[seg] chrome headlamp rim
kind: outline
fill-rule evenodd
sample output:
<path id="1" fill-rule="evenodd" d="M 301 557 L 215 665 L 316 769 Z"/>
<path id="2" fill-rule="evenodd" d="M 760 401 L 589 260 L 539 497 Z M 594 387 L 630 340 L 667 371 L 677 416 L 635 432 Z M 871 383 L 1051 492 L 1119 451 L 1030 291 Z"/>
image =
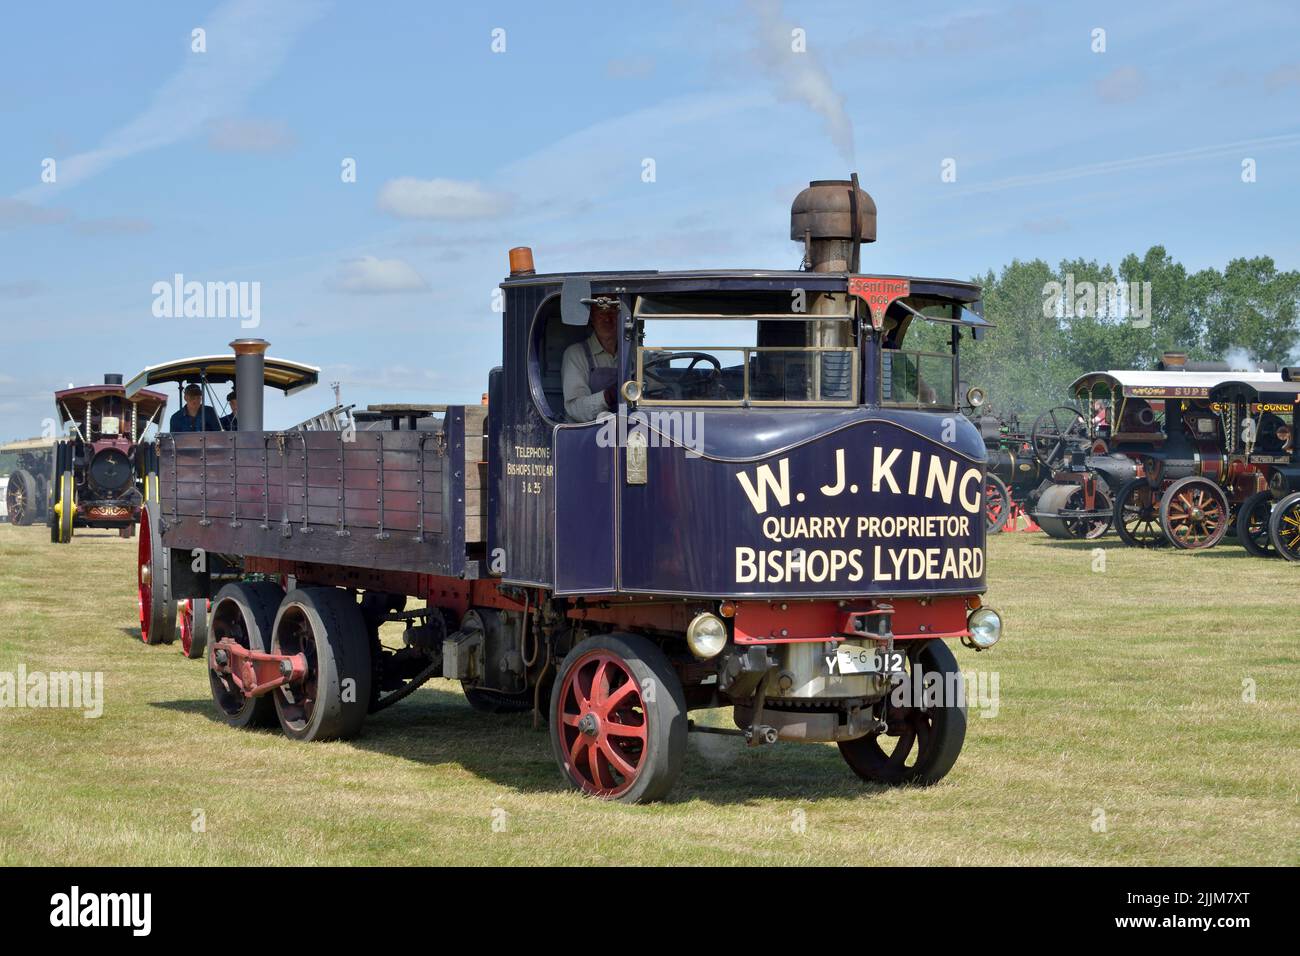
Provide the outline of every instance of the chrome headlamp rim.
<path id="1" fill-rule="evenodd" d="M 997 611 L 989 607 L 980 607 L 970 613 L 967 624 L 968 636 L 962 639 L 964 644 L 977 650 L 987 649 L 997 644 L 1001 637 L 1002 627 L 1002 620 Z"/>
<path id="2" fill-rule="evenodd" d="M 717 656 L 725 647 L 729 637 L 725 622 L 717 614 L 706 611 L 696 615 L 687 626 L 685 635 L 688 648 L 697 659 L 707 660 Z"/>

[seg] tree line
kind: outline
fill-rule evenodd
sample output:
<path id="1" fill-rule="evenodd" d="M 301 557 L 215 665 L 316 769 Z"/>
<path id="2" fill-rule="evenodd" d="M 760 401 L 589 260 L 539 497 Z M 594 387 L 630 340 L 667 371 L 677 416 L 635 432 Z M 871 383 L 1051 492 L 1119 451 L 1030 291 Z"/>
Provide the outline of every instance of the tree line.
<path id="1" fill-rule="evenodd" d="M 1085 259 L 1063 260 L 1055 270 L 1043 260 L 1014 261 L 1000 271 L 973 278 L 983 286 L 985 316 L 998 327 L 979 341 L 963 343 L 963 380 L 986 387 L 990 407 L 997 415 L 1032 414 L 1069 401 L 1068 384 L 1087 371 L 1153 367 L 1164 352 L 1183 352 L 1192 360 L 1232 360 L 1234 364 L 1257 360 L 1300 365 L 1300 271 L 1279 272 L 1270 256 L 1232 259 L 1222 271 L 1213 267 L 1190 273 L 1161 246 L 1153 246 L 1142 256 L 1128 254 L 1116 268 Z"/>

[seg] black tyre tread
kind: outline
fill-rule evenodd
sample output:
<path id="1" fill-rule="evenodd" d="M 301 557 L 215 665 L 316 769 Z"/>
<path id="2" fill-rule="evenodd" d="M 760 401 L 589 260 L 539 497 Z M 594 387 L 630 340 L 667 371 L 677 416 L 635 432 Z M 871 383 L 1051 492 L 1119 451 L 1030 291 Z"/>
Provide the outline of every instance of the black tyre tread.
<path id="1" fill-rule="evenodd" d="M 871 735 L 839 743 L 838 747 L 846 762 L 859 777 L 869 782 L 898 786 L 909 784 L 929 786 L 939 782 L 952 769 L 961 752 L 967 728 L 967 708 L 964 698 L 958 705 L 940 708 L 943 724 L 939 727 L 939 718 L 935 722 L 940 738 L 938 745 L 925 759 L 898 776 L 881 776 L 873 772 L 862 758 L 862 751 L 873 739 Z M 946 675 L 960 670 L 952 651 L 941 639 L 928 640 L 912 657 L 913 669 L 918 661 L 926 672 L 936 672 Z"/>
<path id="2" fill-rule="evenodd" d="M 360 607 L 348 592 L 335 587 L 308 587 L 291 591 L 281 603 L 281 609 L 296 603 L 318 616 L 325 633 L 315 635 L 318 661 L 317 698 L 310 723 L 301 731 L 292 730 L 281 718 L 281 726 L 288 737 L 306 742 L 351 739 L 359 733 L 369 708 L 372 675 L 370 641 Z M 356 698 L 350 702 L 342 701 L 342 682 L 348 678 L 355 680 Z M 273 693 L 277 715 L 281 707 L 278 693 Z M 280 616 L 277 612 L 275 630 L 278 630 Z"/>
<path id="3" fill-rule="evenodd" d="M 231 599 L 246 611 L 256 632 L 250 631 L 250 644 L 256 645 L 256 650 L 269 650 L 271 630 L 277 610 L 284 592 L 275 584 L 268 582 L 234 582 L 224 586 L 213 599 L 213 612 L 224 600 Z M 273 702 L 269 694 L 256 699 L 250 708 L 233 718 L 218 706 L 214 700 L 214 708 L 222 720 L 232 726 L 245 729 L 273 727 L 278 723 Z"/>
<path id="4" fill-rule="evenodd" d="M 580 658 L 592 650 L 612 651 L 624 659 L 637 679 L 654 678 L 662 692 L 656 694 L 655 707 L 660 711 L 654 720 L 648 721 L 656 733 L 647 735 L 647 750 L 655 749 L 644 758 L 654 762 L 629 790 L 613 799 L 627 803 L 648 803 L 663 799 L 671 790 L 681 772 L 687 748 L 687 710 L 683 687 L 661 648 L 642 636 L 623 632 L 590 636 L 572 648 L 560 665 L 552 688 L 548 712 L 552 749 L 560 774 L 568 785 L 574 786 L 564 768 L 564 756 L 560 734 L 561 721 L 556 719 L 563 687 L 570 668 Z"/>

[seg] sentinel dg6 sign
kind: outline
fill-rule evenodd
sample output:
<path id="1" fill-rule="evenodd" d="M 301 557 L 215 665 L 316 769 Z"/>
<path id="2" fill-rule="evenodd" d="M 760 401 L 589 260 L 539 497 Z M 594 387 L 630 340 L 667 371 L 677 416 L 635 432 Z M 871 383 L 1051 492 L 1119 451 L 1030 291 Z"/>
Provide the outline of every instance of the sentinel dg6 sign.
<path id="1" fill-rule="evenodd" d="M 160 445 L 160 500 L 149 507 L 159 541 L 148 560 L 167 566 L 172 597 L 211 599 L 207 664 L 217 712 L 234 727 L 273 723 L 301 741 L 353 737 L 368 714 L 399 700 L 434 675 L 459 680 L 474 708 L 486 711 L 535 710 L 546 721 L 563 778 L 586 794 L 627 801 L 649 801 L 667 794 L 683 763 L 691 709 L 730 707 L 737 734 L 756 746 L 788 741 L 835 742 L 852 770 L 868 781 L 934 783 L 952 768 L 964 740 L 966 713 L 950 639 L 983 649 L 998 641 L 1002 622 L 979 598 L 985 588 L 984 443 L 959 409 L 957 352 L 961 337 L 985 333 L 979 288 L 961 281 L 858 275 L 859 244 L 875 240 L 875 204 L 853 181 L 815 182 L 794 201 L 791 235 L 805 251 L 802 270 L 537 274 L 530 249 L 513 249 L 504 294 L 502 365 L 489 375 L 486 406 L 405 406 L 349 432 L 267 432 L 242 395 L 260 388 L 266 342 L 237 341 L 238 431 L 176 435 Z M 387 620 L 406 624 L 402 646 L 384 646 L 378 631 Z"/>

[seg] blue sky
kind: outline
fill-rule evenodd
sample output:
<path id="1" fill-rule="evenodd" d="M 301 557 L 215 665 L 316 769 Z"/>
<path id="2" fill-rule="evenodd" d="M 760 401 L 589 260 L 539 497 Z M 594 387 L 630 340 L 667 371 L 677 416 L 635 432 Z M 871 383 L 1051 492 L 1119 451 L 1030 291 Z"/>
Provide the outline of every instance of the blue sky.
<path id="1" fill-rule="evenodd" d="M 1018 258 L 1117 260 L 1159 242 L 1191 269 L 1267 253 L 1284 269 L 1300 268 L 1300 13 L 1293 3 L 918 4 L 827 2 L 464 4 L 228 0 L 214 3 L 81 3 L 6 7 L 0 47 L 0 441 L 39 433 L 54 389 L 185 355 L 220 352 L 242 331 L 236 318 L 156 318 L 152 285 L 181 272 L 188 281 L 260 282 L 262 335 L 277 354 L 323 366 L 322 382 L 341 381 L 344 401 L 476 401 L 499 357 L 500 331 L 491 296 L 512 245 L 532 245 L 540 270 L 796 266 L 800 251 L 787 239 L 789 202 L 807 180 L 858 174 L 879 205 L 879 241 L 863 253 L 863 271 L 966 278 Z M 326 385 L 289 400 L 268 398 L 268 425 L 288 425 L 330 404 Z M 1242 183 L 1242 159 L 1256 160 L 1257 181 Z M 192 29 L 205 29 L 206 53 L 192 52 Z M 341 181 L 343 159 L 356 160 L 356 182 Z M 943 160 L 955 159 L 956 182 L 941 181 Z M 806 53 L 791 50 L 793 29 L 805 31 Z M 55 183 L 41 182 L 45 159 L 55 159 Z M 642 181 L 644 159 L 655 160 L 655 181 Z M 1105 52 L 1093 52 L 1095 28 L 1105 30 Z M 495 29 L 504 30 L 505 51 L 492 51 Z"/>

